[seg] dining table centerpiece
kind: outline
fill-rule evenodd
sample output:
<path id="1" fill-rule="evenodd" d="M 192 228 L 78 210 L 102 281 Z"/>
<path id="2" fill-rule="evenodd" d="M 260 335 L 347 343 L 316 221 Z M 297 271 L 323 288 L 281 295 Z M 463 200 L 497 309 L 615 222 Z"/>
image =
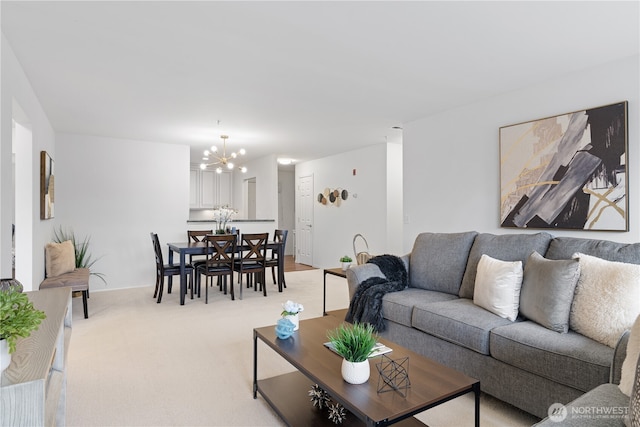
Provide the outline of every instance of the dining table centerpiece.
<path id="1" fill-rule="evenodd" d="M 223 234 L 227 233 L 227 223 L 232 219 L 233 215 L 237 214 L 237 210 L 230 207 L 226 205 L 214 209 L 213 214 L 213 218 L 216 224 L 215 234 Z"/>

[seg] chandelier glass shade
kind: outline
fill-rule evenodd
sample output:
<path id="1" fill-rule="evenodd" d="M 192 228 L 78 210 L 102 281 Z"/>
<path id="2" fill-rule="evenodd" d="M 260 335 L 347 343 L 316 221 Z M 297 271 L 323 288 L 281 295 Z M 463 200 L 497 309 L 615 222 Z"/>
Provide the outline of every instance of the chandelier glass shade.
<path id="1" fill-rule="evenodd" d="M 222 154 L 218 154 L 218 149 L 216 146 L 212 146 L 209 150 L 204 151 L 203 163 L 201 163 L 200 168 L 204 170 L 209 166 L 217 166 L 215 170 L 218 173 L 222 173 L 223 169 L 233 170 L 235 167 L 233 160 L 240 156 L 244 155 L 247 152 L 243 149 L 241 149 L 236 152 L 231 152 L 227 157 L 226 150 L 226 142 L 229 137 L 226 135 L 221 135 L 221 139 L 223 140 Z M 243 173 L 247 173 L 247 168 L 243 166 L 238 168 L 238 170 Z"/>

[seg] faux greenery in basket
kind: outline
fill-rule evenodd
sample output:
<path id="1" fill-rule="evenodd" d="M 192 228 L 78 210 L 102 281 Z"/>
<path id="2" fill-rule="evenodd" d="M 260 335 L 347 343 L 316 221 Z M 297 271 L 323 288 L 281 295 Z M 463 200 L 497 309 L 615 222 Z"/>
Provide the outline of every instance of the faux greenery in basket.
<path id="1" fill-rule="evenodd" d="M 38 329 L 41 322 L 46 316 L 44 312 L 36 309 L 26 294 L 11 288 L 5 291 L 0 291 L 0 339 L 6 339 L 10 354 L 14 352 L 16 347 L 16 342 L 19 337 L 28 337 L 32 331 Z"/>
<path id="2" fill-rule="evenodd" d="M 70 240 L 75 248 L 75 258 L 76 268 L 87 268 L 90 270 L 90 274 L 97 277 L 106 285 L 107 283 L 104 274 L 93 271 L 91 268 L 100 258 L 93 259 L 89 251 L 90 237 L 88 236 L 81 240 L 77 239 L 72 229 L 66 230 L 61 226 L 56 230 L 54 230 L 54 242 L 61 243 Z"/>
<path id="3" fill-rule="evenodd" d="M 361 362 L 366 361 L 369 355 L 373 349 L 377 341 L 377 337 L 375 330 L 371 324 L 357 323 L 353 325 L 342 323 L 339 327 L 328 332 L 327 336 L 336 352 L 345 359 L 350 362 Z"/>

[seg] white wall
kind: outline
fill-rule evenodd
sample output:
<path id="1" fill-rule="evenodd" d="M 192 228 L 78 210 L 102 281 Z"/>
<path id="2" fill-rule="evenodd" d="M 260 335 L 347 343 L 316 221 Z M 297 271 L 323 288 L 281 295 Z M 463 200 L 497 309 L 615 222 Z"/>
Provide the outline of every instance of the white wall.
<path id="1" fill-rule="evenodd" d="M 167 242 L 185 241 L 189 211 L 189 146 L 68 134 L 57 134 L 56 187 L 57 194 L 56 209 L 57 223 L 65 227 L 72 227 L 77 237 L 91 236 L 91 252 L 94 257 L 103 257 L 94 265 L 94 271 L 104 273 L 108 282 L 107 289 L 155 285 L 155 263 L 150 237 L 151 232 L 157 232 L 167 261 Z M 90 282 L 91 289 L 104 289 L 104 284 L 93 276 Z"/>
<path id="2" fill-rule="evenodd" d="M 627 100 L 629 104 L 628 114 L 629 144 L 629 232 L 608 232 L 549 230 L 555 235 L 595 238 L 626 242 L 640 242 L 640 189 L 638 178 L 640 174 L 640 151 L 638 144 L 640 122 L 637 109 L 640 104 L 639 70 L 639 56 L 548 81 L 539 85 L 508 93 L 498 97 L 404 124 L 404 215 L 409 217 L 410 223 L 404 225 L 404 251 L 410 251 L 417 234 L 424 231 L 451 232 L 474 230 L 492 233 L 522 232 L 518 230 L 500 228 L 499 213 L 499 128 L 503 126 Z"/>
<path id="3" fill-rule="evenodd" d="M 401 249 L 401 244 L 402 222 L 390 219 L 396 216 L 402 217 L 402 202 L 392 207 L 388 207 L 388 199 L 397 202 L 397 194 L 402 194 L 401 180 L 397 177 L 401 176 L 402 166 L 400 162 L 402 146 L 398 145 L 383 143 L 296 165 L 296 189 L 300 177 L 314 175 L 313 228 L 313 265 L 320 268 L 330 268 L 339 266 L 339 258 L 345 254 L 353 257 L 353 236 L 358 233 L 364 235 L 373 254 L 398 253 Z M 349 198 L 338 207 L 318 203 L 316 195 L 323 192 L 325 188 L 341 188 L 349 191 Z M 396 196 L 388 198 L 390 192 Z M 393 163 L 393 158 L 397 159 L 397 163 Z M 390 208 L 395 213 L 389 214 Z M 352 175 L 355 168 L 356 176 Z M 392 174 L 398 175 L 393 179 Z"/>
<path id="4" fill-rule="evenodd" d="M 32 176 L 32 188 L 20 188 L 21 196 L 31 197 L 32 210 L 22 222 L 30 226 L 32 254 L 27 254 L 31 260 L 31 280 L 27 281 L 22 279 L 25 290 L 38 289 L 40 281 L 44 278 L 44 246 L 48 240 L 57 219 L 40 221 L 39 187 L 40 151 L 45 150 L 57 161 L 55 149 L 55 135 L 47 117 L 37 97 L 8 42 L 2 33 L 0 51 L 1 57 L 0 104 L 0 277 L 11 277 L 11 235 L 13 215 L 15 209 L 13 193 L 12 164 L 12 118 L 14 105 L 19 106 L 29 124 L 32 136 L 31 159 L 27 159 L 30 164 Z M 22 277 L 16 277 L 19 281 Z M 22 232 L 17 229 L 16 233 Z"/>

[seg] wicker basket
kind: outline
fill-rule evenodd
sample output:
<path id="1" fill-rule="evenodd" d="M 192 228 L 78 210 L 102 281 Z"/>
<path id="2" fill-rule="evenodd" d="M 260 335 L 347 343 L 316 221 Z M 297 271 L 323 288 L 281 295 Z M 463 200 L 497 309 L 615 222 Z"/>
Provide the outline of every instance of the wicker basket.
<path id="1" fill-rule="evenodd" d="M 353 239 L 353 247 L 355 258 L 357 265 L 361 265 L 366 263 L 373 257 L 369 252 L 368 242 L 366 240 L 361 234 L 356 234 Z M 366 249 L 360 251 L 356 249 L 356 242 L 362 239 L 362 243 Z"/>

